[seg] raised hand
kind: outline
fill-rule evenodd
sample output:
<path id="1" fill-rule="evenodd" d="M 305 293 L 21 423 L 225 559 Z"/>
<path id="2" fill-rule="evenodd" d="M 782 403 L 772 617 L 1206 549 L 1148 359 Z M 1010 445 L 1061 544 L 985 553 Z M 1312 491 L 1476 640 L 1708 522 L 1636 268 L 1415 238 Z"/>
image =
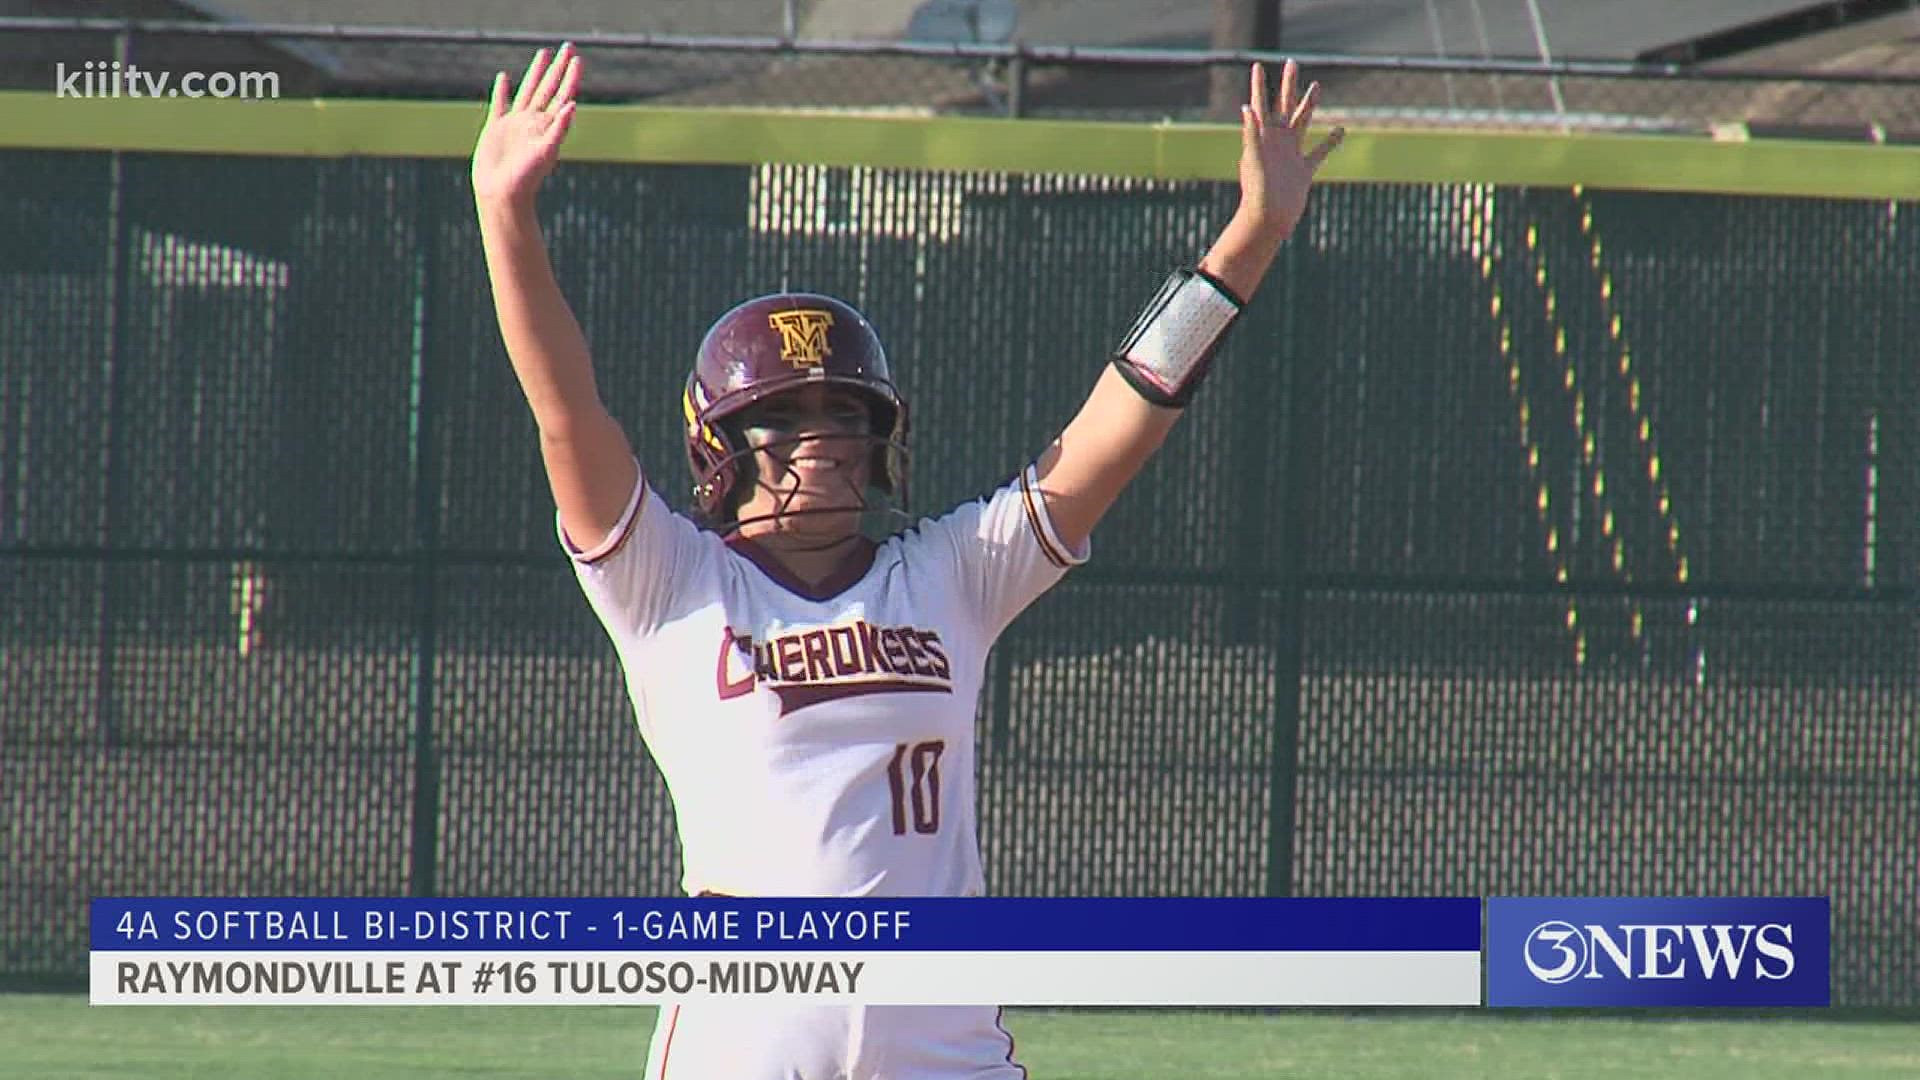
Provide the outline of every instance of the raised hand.
<path id="1" fill-rule="evenodd" d="M 1278 98 L 1269 99 L 1264 66 L 1257 63 L 1252 66 L 1249 104 L 1242 107 L 1243 152 L 1239 163 L 1242 214 L 1249 215 L 1264 228 L 1275 230 L 1282 239 L 1291 234 L 1303 215 L 1315 171 L 1344 138 L 1345 130 L 1337 127 L 1309 152 L 1305 145 L 1321 86 L 1316 81 L 1298 94 L 1299 66 L 1290 59 L 1284 66 Z"/>
<path id="2" fill-rule="evenodd" d="M 544 48 L 536 53 L 510 102 L 508 74 L 498 72 L 493 86 L 488 118 L 477 141 L 472 162 L 472 181 L 477 202 L 531 203 L 542 181 L 552 170 L 575 113 L 575 95 L 581 76 L 581 60 L 569 43 L 553 54 Z"/>

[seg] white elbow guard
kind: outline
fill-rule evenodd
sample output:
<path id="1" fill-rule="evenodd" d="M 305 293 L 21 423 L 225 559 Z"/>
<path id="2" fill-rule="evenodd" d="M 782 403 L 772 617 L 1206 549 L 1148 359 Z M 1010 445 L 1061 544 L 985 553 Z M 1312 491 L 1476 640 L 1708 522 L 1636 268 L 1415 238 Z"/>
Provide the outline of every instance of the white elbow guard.
<path id="1" fill-rule="evenodd" d="M 1207 374 L 1212 358 L 1245 304 L 1217 279 L 1201 270 L 1183 268 L 1174 272 L 1149 303 L 1115 353 L 1112 362 L 1133 388 L 1153 404 L 1169 407 L 1185 407 Z"/>

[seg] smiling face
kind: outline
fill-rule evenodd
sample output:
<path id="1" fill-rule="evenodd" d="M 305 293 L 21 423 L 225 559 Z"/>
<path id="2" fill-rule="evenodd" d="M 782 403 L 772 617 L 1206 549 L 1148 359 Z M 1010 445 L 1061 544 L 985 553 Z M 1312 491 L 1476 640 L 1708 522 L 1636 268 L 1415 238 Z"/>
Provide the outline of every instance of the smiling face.
<path id="1" fill-rule="evenodd" d="M 860 393 L 841 387 L 815 384 L 771 396 L 738 414 L 739 428 L 753 453 L 755 483 L 736 514 L 744 535 L 777 532 L 831 543 L 857 535 L 871 477 L 874 440 L 872 408 Z"/>

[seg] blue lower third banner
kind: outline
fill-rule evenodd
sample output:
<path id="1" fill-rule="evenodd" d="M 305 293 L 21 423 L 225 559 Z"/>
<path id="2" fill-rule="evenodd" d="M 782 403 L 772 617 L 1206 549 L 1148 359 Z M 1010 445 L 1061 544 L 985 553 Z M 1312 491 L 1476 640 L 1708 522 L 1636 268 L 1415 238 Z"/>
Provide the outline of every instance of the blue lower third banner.
<path id="1" fill-rule="evenodd" d="M 1830 1004 L 1830 905 L 1827 898 L 1708 897 L 1704 898 L 1495 897 L 1488 900 L 1486 934 L 1487 1003 L 1494 1007 L 1824 1007 Z"/>
<path id="2" fill-rule="evenodd" d="M 96 899 L 91 910 L 90 1001 L 102 1004 L 643 1004 L 705 999 L 780 999 L 843 1004 L 1454 1006 L 1481 1004 L 1481 902 L 1475 898 L 1097 899 L 972 898 L 898 899 L 146 899 Z"/>

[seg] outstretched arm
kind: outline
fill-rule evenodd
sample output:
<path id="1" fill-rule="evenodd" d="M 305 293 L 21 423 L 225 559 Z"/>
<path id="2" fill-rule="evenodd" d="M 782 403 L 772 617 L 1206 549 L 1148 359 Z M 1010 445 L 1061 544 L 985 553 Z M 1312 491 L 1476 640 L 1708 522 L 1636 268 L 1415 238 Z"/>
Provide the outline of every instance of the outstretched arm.
<path id="1" fill-rule="evenodd" d="M 496 76 L 486 122 L 473 153 L 472 174 L 477 212 L 499 326 L 508 355 L 537 424 L 544 463 L 563 529 L 575 544 L 588 548 L 598 545 L 620 520 L 637 480 L 633 453 L 625 435 L 599 398 L 587 343 L 557 284 L 535 212 L 538 187 L 552 170 L 573 117 L 582 62 L 568 45 L 555 55 L 539 50 L 511 101 L 506 73 Z"/>
<path id="2" fill-rule="evenodd" d="M 1236 213 L 1197 267 L 1218 282 L 1242 303 L 1252 298 L 1279 250 L 1303 216 L 1314 173 L 1345 133 L 1339 128 L 1309 152 L 1304 144 L 1319 95 L 1318 83 L 1297 94 L 1298 66 L 1290 60 L 1284 68 L 1278 100 L 1269 99 L 1263 67 L 1253 66 L 1249 104 L 1242 109 L 1243 148 L 1239 166 L 1241 197 Z M 1112 504 L 1165 439 L 1183 408 L 1150 402 L 1114 365 L 1106 366 L 1082 409 L 1041 457 L 1036 470 L 1049 515 L 1062 542 L 1079 549 Z"/>

